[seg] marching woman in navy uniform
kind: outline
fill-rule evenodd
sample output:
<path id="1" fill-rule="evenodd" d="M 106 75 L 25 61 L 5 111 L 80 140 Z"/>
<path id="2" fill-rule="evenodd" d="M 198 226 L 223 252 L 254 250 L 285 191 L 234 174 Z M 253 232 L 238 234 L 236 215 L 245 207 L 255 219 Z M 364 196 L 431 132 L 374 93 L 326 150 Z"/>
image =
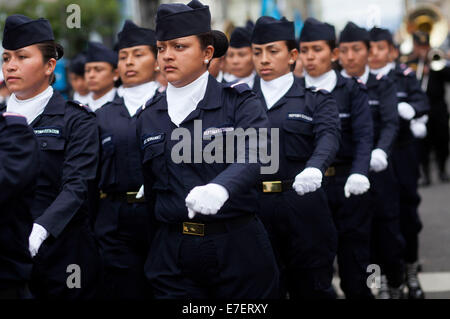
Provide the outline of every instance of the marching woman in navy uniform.
<path id="1" fill-rule="evenodd" d="M 86 82 L 85 75 L 85 71 L 86 55 L 83 51 L 74 57 L 70 62 L 68 70 L 68 78 L 71 86 L 73 90 L 73 100 L 77 100 L 79 102 L 85 104 L 89 103 L 92 93 L 90 93 Z"/>
<path id="2" fill-rule="evenodd" d="M 98 42 L 88 42 L 87 57 L 85 65 L 85 78 L 90 94 L 90 99 L 87 104 L 94 112 L 105 104 L 114 100 L 117 96 L 117 90 L 115 87 L 115 82 L 118 81 L 117 60 L 117 53 Z"/>
<path id="3" fill-rule="evenodd" d="M 28 237 L 31 231 L 33 223 L 31 212 L 31 206 L 38 170 L 38 145 L 32 129 L 28 125 L 25 117 L 17 114 L 0 112 L 0 203 L 1 207 L 0 218 L 0 299 L 20 299 L 30 297 L 26 286 L 31 277 L 32 261 L 28 247 Z"/>
<path id="4" fill-rule="evenodd" d="M 53 73 L 57 60 L 63 56 L 63 48 L 55 42 L 52 30 L 48 20 L 42 18 L 34 20 L 22 15 L 11 15 L 6 20 L 3 37 L 3 72 L 12 95 L 6 110 L 23 114 L 33 129 L 39 143 L 39 171 L 36 192 L 32 200 L 32 212 L 34 223 L 29 239 L 29 248 L 34 263 L 30 288 L 36 298 L 58 298 L 69 299 L 94 297 L 99 276 L 99 256 L 95 239 L 90 229 L 86 200 L 89 180 L 94 179 L 97 167 L 99 142 L 94 113 L 88 108 L 76 102 L 67 101 L 51 87 L 54 77 Z"/>
<path id="5" fill-rule="evenodd" d="M 399 216 L 398 191 L 395 176 L 391 165 L 388 165 L 388 157 L 395 142 L 398 126 L 397 104 L 395 86 L 388 78 L 382 75 L 376 75 L 370 72 L 368 63 L 370 44 L 367 40 L 367 34 L 361 29 L 350 38 L 342 40 L 339 45 L 339 61 L 343 68 L 341 74 L 345 77 L 356 77 L 366 85 L 369 98 L 369 105 L 371 109 L 374 132 L 373 149 L 371 153 L 369 174 L 370 188 L 370 212 L 372 219 L 371 244 L 371 262 L 380 265 L 382 270 L 392 283 L 391 292 L 398 297 L 400 291 L 400 286 L 402 282 L 403 270 L 401 259 L 404 243 L 403 239 L 399 232 L 398 214 Z"/>
<path id="6" fill-rule="evenodd" d="M 156 298 L 196 299 L 201 298 L 272 298 L 278 289 L 278 271 L 270 242 L 263 225 L 256 216 L 257 204 L 256 184 L 262 165 L 249 161 L 250 146 L 244 142 L 245 149 L 228 150 L 233 161 L 209 161 L 206 150 L 202 152 L 202 147 L 208 148 L 210 138 L 214 135 L 214 141 L 224 135 L 252 128 L 268 128 L 268 120 L 258 99 L 246 84 L 220 84 L 206 70 L 213 56 L 219 57 L 224 54 L 228 45 L 225 35 L 210 28 L 211 19 L 209 7 L 195 0 L 187 4 L 163 4 L 159 6 L 156 19 L 156 31 L 158 54 L 158 63 L 169 84 L 166 92 L 158 95 L 148 102 L 138 116 L 137 133 L 141 147 L 143 165 L 145 198 L 153 203 L 153 210 L 149 212 L 159 224 L 146 262 L 145 273 L 151 284 Z M 214 148 L 216 156 L 224 155 L 228 146 Z M 188 144 L 183 149 L 179 149 L 179 143 Z"/>
<path id="7" fill-rule="evenodd" d="M 399 131 L 391 156 L 393 166 L 399 187 L 400 222 L 401 230 L 405 240 L 406 283 L 408 287 L 408 296 L 413 299 L 423 299 L 424 295 L 419 283 L 417 276 L 418 244 L 418 234 L 423 226 L 417 211 L 421 199 L 418 193 L 419 165 L 415 147 L 415 138 L 411 129 L 418 124 L 413 120 L 423 116 L 429 111 L 429 107 L 426 95 L 421 88 L 413 70 L 403 65 L 398 65 L 394 62 L 387 63 L 393 50 L 392 37 L 388 29 L 380 29 L 380 35 L 372 42 L 370 66 L 376 69 L 382 69 L 382 74 L 387 76 L 395 83 L 398 102 L 397 106 L 399 118 Z"/>
<path id="8" fill-rule="evenodd" d="M 367 92 L 365 85 L 358 83 L 356 79 L 347 79 L 332 68 L 332 64 L 338 57 L 338 50 L 336 44 L 335 28 L 331 25 L 309 17 L 305 22 L 301 36 L 300 54 L 305 71 L 304 84 L 308 87 L 317 87 L 329 91 L 335 99 L 338 107 L 342 131 L 340 148 L 336 158 L 325 174 L 325 189 L 338 233 L 338 245 L 337 258 L 341 287 L 347 299 L 358 299 L 373 298 L 370 290 L 367 286 L 367 267 L 370 263 L 370 241 L 371 219 L 368 208 L 369 201 L 368 192 L 370 185 L 368 177 L 370 158 L 373 142 L 373 130 Z M 341 34 L 340 42 L 351 40 L 351 36 L 358 31 L 357 27 L 353 24 L 347 26 Z"/>
<path id="9" fill-rule="evenodd" d="M 227 80 L 242 82 L 248 84 L 251 89 L 253 86 L 256 73 L 254 69 L 254 66 L 252 58 L 251 41 L 251 37 L 254 25 L 251 21 L 248 21 L 245 27 L 238 27 L 232 32 L 228 49 L 225 57 L 228 70 L 228 72 L 233 76 Z"/>
<path id="10" fill-rule="evenodd" d="M 143 298 L 149 295 L 144 276 L 144 264 L 148 251 L 148 234 L 149 220 L 145 200 L 137 193 L 143 183 L 140 157 L 140 150 L 136 138 L 136 110 L 153 97 L 158 87 L 157 82 L 153 81 L 156 64 L 156 41 L 154 31 L 138 27 L 132 22 L 127 19 L 122 30 L 118 35 L 118 70 L 123 83 L 122 96 L 100 108 L 96 112 L 101 144 L 98 185 L 101 192 L 96 221 L 95 230 L 104 262 L 104 282 L 102 292 L 103 296 L 109 298 L 130 299 Z"/>
<path id="11" fill-rule="evenodd" d="M 254 90 L 260 98 L 266 110 L 272 128 L 279 129 L 280 138 L 279 153 L 279 170 L 274 174 L 260 176 L 258 205 L 260 215 L 269 233 L 280 266 L 282 283 L 280 291 L 282 298 L 288 291 L 290 299 L 309 298 L 336 298 L 332 285 L 333 263 L 336 254 L 337 234 L 327 202 L 326 195 L 321 186 L 323 174 L 334 159 L 339 147 L 340 125 L 336 103 L 329 93 L 313 89 L 305 89 L 300 80 L 294 77 L 293 72 L 298 53 L 294 35 L 294 24 L 284 18 L 280 20 L 269 17 L 262 17 L 257 20 L 252 37 L 253 59 L 259 76 L 255 82 Z"/>

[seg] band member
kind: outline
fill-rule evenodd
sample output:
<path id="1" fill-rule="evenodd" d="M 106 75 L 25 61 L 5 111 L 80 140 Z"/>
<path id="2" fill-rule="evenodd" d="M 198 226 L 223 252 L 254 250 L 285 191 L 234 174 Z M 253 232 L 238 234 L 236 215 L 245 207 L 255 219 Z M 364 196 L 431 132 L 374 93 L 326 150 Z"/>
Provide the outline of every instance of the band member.
<path id="1" fill-rule="evenodd" d="M 254 24 L 248 20 L 246 27 L 237 27 L 230 36 L 230 44 L 225 58 L 228 71 L 234 78 L 225 78 L 226 81 L 236 81 L 248 84 L 251 89 L 253 86 L 256 73 L 254 69 L 254 66 L 252 58 L 251 43 L 251 37 Z"/>
<path id="2" fill-rule="evenodd" d="M 88 181 L 94 179 L 97 167 L 99 142 L 94 113 L 88 108 L 78 103 L 64 100 L 62 96 L 51 87 L 55 78 L 53 73 L 57 60 L 63 56 L 63 48 L 55 42 L 52 30 L 48 20 L 42 18 L 34 20 L 22 15 L 11 15 L 6 20 L 3 37 L 3 73 L 9 89 L 13 94 L 9 100 L 6 108 L 8 112 L 15 112 L 25 116 L 33 129 L 39 143 L 39 171 L 36 191 L 32 200 L 31 212 L 34 222 L 29 239 L 29 249 L 34 263 L 30 286 L 31 292 L 38 298 L 63 299 L 90 298 L 95 295 L 99 274 L 99 256 L 94 236 L 91 232 L 86 200 Z"/>
<path id="3" fill-rule="evenodd" d="M 282 286 L 280 290 L 280 297 L 284 297 L 287 291 L 291 299 L 308 298 L 336 298 L 335 293 L 331 285 L 334 261 L 337 245 L 336 231 L 328 205 L 325 193 L 321 186 L 323 174 L 333 161 L 339 146 L 340 127 L 337 107 L 335 102 L 329 93 L 305 88 L 293 74 L 298 53 L 295 40 L 293 23 L 283 18 L 279 20 L 269 17 L 262 17 L 257 20 L 252 37 L 253 58 L 258 75 L 254 88 L 264 105 L 270 122 L 270 127 L 279 129 L 280 139 L 279 151 L 280 157 L 280 168 L 276 174 L 260 176 L 259 213 L 269 233 L 280 266 Z M 306 39 L 308 32 L 307 23 L 302 34 L 302 39 Z"/>
<path id="4" fill-rule="evenodd" d="M 79 53 L 70 61 L 68 73 L 69 81 L 72 88 L 74 92 L 73 95 L 73 99 L 83 104 L 88 104 L 91 98 L 92 98 L 87 85 L 85 77 L 85 73 L 86 53 Z"/>
<path id="5" fill-rule="evenodd" d="M 447 60 L 446 66 L 441 69 L 432 68 L 428 55 L 431 49 L 429 34 L 419 31 L 413 34 L 414 47 L 412 55 L 403 60 L 404 62 L 414 70 L 422 88 L 428 97 L 430 109 L 428 116 L 427 127 L 427 135 L 423 141 L 419 141 L 420 159 L 423 175 L 423 181 L 425 185 L 430 185 L 432 181 L 430 174 L 430 155 L 434 151 L 437 164 L 439 179 L 443 182 L 449 181 L 448 173 L 446 169 L 449 152 L 449 115 L 445 97 L 446 91 L 446 83 L 450 82 L 450 65 Z"/>
<path id="6" fill-rule="evenodd" d="M 337 60 L 339 51 L 336 47 L 335 28 L 331 25 L 311 18 L 305 21 L 306 33 L 300 47 L 300 54 L 305 70 L 304 84 L 308 87 L 317 87 L 329 91 L 335 99 L 338 106 L 341 128 L 341 144 L 335 160 L 325 173 L 325 189 L 338 233 L 338 243 L 337 258 L 341 287 L 347 299 L 361 299 L 374 298 L 367 284 L 367 268 L 370 263 L 370 242 L 371 218 L 369 208 L 369 193 L 370 183 L 368 177 L 373 140 L 373 128 L 366 87 L 354 78 L 348 79 L 343 76 L 332 68 L 332 64 Z M 362 30 L 352 23 L 348 23 L 342 32 L 339 39 L 345 51 L 347 43 L 362 38 L 364 42 L 369 40 L 367 31 Z"/>
<path id="7" fill-rule="evenodd" d="M 115 83 L 119 78 L 117 68 L 117 52 L 114 51 L 97 42 L 89 42 L 87 52 L 87 59 L 85 65 L 85 79 L 87 83 L 89 91 L 91 92 L 91 98 L 88 104 L 91 110 L 95 111 L 107 103 L 113 101 L 117 96 L 117 90 L 115 87 Z"/>
<path id="8" fill-rule="evenodd" d="M 406 281 L 409 292 L 409 297 L 415 299 L 424 297 L 417 276 L 418 244 L 418 234 L 422 227 L 418 212 L 418 206 L 420 202 L 420 197 L 417 190 L 419 174 L 419 163 L 416 152 L 414 135 L 411 130 L 412 120 L 421 117 L 427 113 L 429 109 L 427 98 L 421 89 L 412 69 L 408 68 L 404 65 L 397 65 L 394 61 L 384 65 L 383 75 L 387 75 L 395 84 L 398 101 L 397 107 L 399 118 L 399 132 L 392 153 L 392 163 L 399 187 L 400 220 L 401 230 L 405 241 Z M 370 64 L 376 67 L 382 66 L 394 50 L 389 30 L 382 29 L 384 36 L 379 35 L 373 44 Z"/>
<path id="9" fill-rule="evenodd" d="M 28 237 L 32 229 L 33 219 L 30 211 L 38 170 L 38 145 L 32 129 L 27 125 L 26 118 L 17 114 L 1 112 L 0 117 L 0 190 L 0 204 L 2 208 L 0 214 L 0 299 L 20 299 L 29 297 L 27 286 L 31 277 L 32 261 L 28 248 Z"/>
<path id="10" fill-rule="evenodd" d="M 145 199 L 138 195 L 138 191 L 143 182 L 139 146 L 136 139 L 136 111 L 153 97 L 158 88 L 158 83 L 154 81 L 156 62 L 156 38 L 153 30 L 142 28 L 127 20 L 118 36 L 118 69 L 123 85 L 122 96 L 106 104 L 96 111 L 101 145 L 98 186 L 101 191 L 95 228 L 104 262 L 103 296 L 107 298 L 122 299 L 136 299 L 148 297 L 150 293 L 144 274 L 144 263 L 147 256 L 149 238 L 149 219 Z"/>
<path id="11" fill-rule="evenodd" d="M 145 198 L 152 203 L 152 215 L 158 224 L 146 264 L 145 272 L 152 285 L 156 298 L 272 298 L 278 287 L 278 270 L 266 230 L 255 214 L 257 210 L 257 202 L 255 185 L 262 165 L 249 162 L 250 147 L 248 143 L 231 153 L 233 161 L 210 162 L 198 157 L 207 154 L 196 147 L 206 147 L 213 142 L 206 140 L 214 135 L 214 140 L 236 130 L 267 128 L 268 121 L 260 102 L 246 84 L 220 84 L 206 71 L 212 58 L 224 55 L 228 45 L 225 34 L 211 30 L 210 8 L 195 0 L 187 4 L 160 4 L 156 18 L 156 33 L 158 53 L 158 64 L 169 83 L 166 92 L 156 96 L 146 104 L 138 115 L 137 130 L 142 156 L 144 179 Z M 182 139 L 188 146 L 180 150 L 178 146 L 180 134 L 194 137 Z M 214 155 L 222 154 L 225 160 L 227 147 L 217 147 Z M 236 162 L 237 157 L 244 161 Z"/>
<path id="12" fill-rule="evenodd" d="M 380 265 L 383 273 L 382 284 L 378 298 L 402 298 L 403 291 L 404 263 L 403 257 L 405 242 L 401 233 L 399 220 L 400 216 L 398 184 L 392 162 L 391 153 L 395 143 L 398 131 L 398 118 L 396 89 L 395 85 L 384 73 L 389 67 L 389 55 L 381 56 L 377 52 L 388 47 L 388 42 L 393 40 L 389 30 L 374 28 L 370 30 L 370 52 L 368 61 L 371 75 L 367 81 L 369 96 L 369 103 L 372 107 L 376 141 L 374 142 L 375 150 L 372 151 L 371 166 L 372 173 L 370 178 L 372 198 L 371 207 L 374 211 L 372 233 L 372 262 Z M 387 285 L 384 283 L 387 277 Z"/>

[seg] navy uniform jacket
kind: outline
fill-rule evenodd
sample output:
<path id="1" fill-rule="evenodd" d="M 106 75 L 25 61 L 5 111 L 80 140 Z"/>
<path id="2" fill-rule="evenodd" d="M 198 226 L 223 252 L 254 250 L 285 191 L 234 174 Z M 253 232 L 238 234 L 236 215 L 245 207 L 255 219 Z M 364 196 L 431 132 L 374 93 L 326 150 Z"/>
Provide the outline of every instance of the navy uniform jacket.
<path id="1" fill-rule="evenodd" d="M 136 138 L 136 127 L 137 115 L 130 116 L 122 97 L 116 97 L 114 101 L 108 103 L 96 111 L 100 140 L 100 149 L 99 182 L 98 186 L 104 193 L 122 193 L 132 191 L 138 191 L 143 183 L 143 179 L 141 159 L 138 142 Z"/>
<path id="2" fill-rule="evenodd" d="M 426 94 L 422 90 L 419 82 L 416 78 L 414 71 L 403 64 L 401 65 L 396 64 L 396 68 L 388 73 L 388 77 L 395 83 L 397 91 L 396 93 L 398 101 L 398 103 L 405 102 L 411 105 L 414 109 L 416 113 L 415 118 L 420 117 L 429 111 L 429 106 Z M 410 122 L 400 117 L 399 118 L 399 130 L 397 140 L 397 144 L 400 145 L 415 141 L 410 128 Z"/>
<path id="3" fill-rule="evenodd" d="M 32 262 L 28 247 L 28 238 L 32 228 L 33 221 L 30 208 L 38 170 L 38 146 L 32 130 L 27 124 L 25 117 L 4 113 L 0 113 L 0 215 L 0 289 L 6 289 L 8 283 L 23 282 L 30 279 Z"/>
<path id="4" fill-rule="evenodd" d="M 260 77 L 255 77 L 254 89 L 266 110 L 270 123 L 270 128 L 279 128 L 279 145 L 280 163 L 278 172 L 273 175 L 261 175 L 262 180 L 270 181 L 277 180 L 288 180 L 293 179 L 306 167 L 314 167 L 324 173 L 333 161 L 339 148 L 340 138 L 340 124 L 336 102 L 328 92 L 322 90 L 306 89 L 302 83 L 303 79 L 295 78 L 292 86 L 285 95 L 268 110 L 260 85 Z"/>
<path id="5" fill-rule="evenodd" d="M 32 207 L 32 212 L 35 222 L 41 225 L 54 237 L 58 237 L 65 228 L 73 221 L 87 218 L 87 201 L 88 181 L 95 178 L 97 166 L 99 145 L 95 114 L 87 107 L 72 101 L 66 101 L 56 90 L 41 115 L 36 118 L 31 124 L 38 141 L 40 149 L 39 160 L 40 165 L 36 191 Z"/>
<path id="6" fill-rule="evenodd" d="M 368 95 L 366 86 L 353 78 L 348 79 L 343 77 L 339 72 L 336 72 L 337 78 L 336 86 L 331 93 L 337 104 L 341 126 L 341 144 L 334 163 L 335 165 L 344 164 L 351 165 L 351 169 L 350 174 L 358 173 L 367 176 L 370 164 L 371 152 L 373 148 L 373 128 L 371 112 L 368 102 Z"/>
<path id="7" fill-rule="evenodd" d="M 396 140 L 398 129 L 398 121 L 397 100 L 395 84 L 387 77 L 370 73 L 366 84 L 369 97 L 369 105 L 371 109 L 374 129 L 374 149 L 379 148 L 389 155 Z"/>
<path id="8" fill-rule="evenodd" d="M 260 172 L 260 163 L 225 163 L 225 152 L 224 163 L 217 163 L 207 164 L 204 160 L 200 163 L 193 163 L 193 154 L 191 156 L 191 163 L 183 163 L 177 164 L 172 161 L 171 154 L 172 147 L 180 141 L 171 139 L 171 133 L 177 126 L 171 122 L 167 108 L 166 93 L 161 93 L 148 102 L 138 115 L 137 130 L 137 136 L 141 145 L 144 179 L 145 195 L 146 199 L 155 200 L 154 212 L 157 220 L 168 223 L 174 223 L 188 220 L 185 199 L 188 194 L 194 187 L 212 183 L 216 183 L 226 188 L 229 193 L 229 199 L 218 213 L 213 216 L 205 216 L 198 213 L 193 220 L 208 221 L 236 217 L 248 213 L 256 213 L 257 205 L 257 195 L 255 186 Z M 189 130 L 190 134 L 194 137 L 194 120 L 202 120 L 202 136 L 211 135 L 211 128 L 219 128 L 220 132 L 232 131 L 238 128 L 268 128 L 268 120 L 259 100 L 245 83 L 236 85 L 219 83 L 210 75 L 204 99 L 198 104 L 196 108 L 179 126 Z M 194 153 L 193 139 L 189 142 Z M 211 141 L 203 140 L 203 147 Z M 246 145 L 246 158 L 248 154 L 248 145 Z"/>

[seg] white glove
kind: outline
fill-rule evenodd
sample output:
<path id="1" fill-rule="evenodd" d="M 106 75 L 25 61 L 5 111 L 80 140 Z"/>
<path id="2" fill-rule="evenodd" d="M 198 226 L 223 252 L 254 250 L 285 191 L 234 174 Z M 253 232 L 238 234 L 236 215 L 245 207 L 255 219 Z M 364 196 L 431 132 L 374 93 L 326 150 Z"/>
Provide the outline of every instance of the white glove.
<path id="1" fill-rule="evenodd" d="M 215 215 L 229 198 L 229 194 L 227 190 L 222 186 L 218 184 L 212 183 L 206 184 L 208 185 L 194 187 L 187 196 L 185 200 L 186 205 L 188 209 L 188 216 L 191 220 L 198 213 L 205 215 Z"/>
<path id="2" fill-rule="evenodd" d="M 29 250 L 32 257 L 34 257 L 37 253 L 42 243 L 48 238 L 49 234 L 47 230 L 42 226 L 38 224 L 34 223 L 33 226 L 31 233 L 29 237 Z"/>
<path id="3" fill-rule="evenodd" d="M 295 180 L 292 186 L 298 195 L 303 195 L 307 193 L 316 191 L 317 189 L 321 187 L 322 177 L 323 177 L 322 173 L 318 168 L 311 167 L 306 168 L 300 173 L 295 177 Z"/>
<path id="4" fill-rule="evenodd" d="M 427 124 L 429 118 L 428 115 L 424 114 L 426 115 L 423 115 L 420 117 L 416 119 L 415 120 L 415 121 L 425 124 Z"/>
<path id="5" fill-rule="evenodd" d="M 415 138 L 417 138 L 422 139 L 426 137 L 427 133 L 427 128 L 425 124 L 417 120 L 413 119 L 410 123 L 410 129 Z"/>
<path id="6" fill-rule="evenodd" d="M 370 187 L 370 183 L 367 177 L 361 174 L 354 173 L 349 176 L 344 187 L 345 197 L 349 198 L 351 194 L 356 195 L 360 195 L 368 191 Z"/>
<path id="7" fill-rule="evenodd" d="M 137 193 L 136 198 L 137 199 L 141 199 L 144 195 L 144 185 L 142 185 Z"/>
<path id="8" fill-rule="evenodd" d="M 371 170 L 376 172 L 380 172 L 386 169 L 388 165 L 387 158 L 387 154 L 381 149 L 378 148 L 373 150 L 371 154 L 370 167 Z"/>
<path id="9" fill-rule="evenodd" d="M 398 105 L 398 112 L 401 118 L 402 117 L 404 119 L 409 121 L 409 120 L 413 119 L 416 113 L 413 107 L 409 104 L 405 102 L 400 102 Z"/>

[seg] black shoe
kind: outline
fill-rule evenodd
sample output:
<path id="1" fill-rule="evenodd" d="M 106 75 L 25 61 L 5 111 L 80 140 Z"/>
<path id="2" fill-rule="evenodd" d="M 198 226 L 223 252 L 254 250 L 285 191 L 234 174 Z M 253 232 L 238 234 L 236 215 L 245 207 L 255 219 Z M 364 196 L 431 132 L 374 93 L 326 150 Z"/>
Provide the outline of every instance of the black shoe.
<path id="1" fill-rule="evenodd" d="M 418 267 L 419 266 L 415 263 L 409 264 L 407 262 L 406 267 L 406 283 L 408 290 L 408 298 L 411 299 L 424 299 L 425 295 L 420 285 L 420 284 L 417 273 Z"/>
<path id="2" fill-rule="evenodd" d="M 392 287 L 389 286 L 389 293 L 391 298 L 389 299 L 404 299 L 404 292 L 403 294 L 404 285 L 400 285 L 402 286 L 396 288 Z"/>
<path id="3" fill-rule="evenodd" d="M 386 276 L 382 274 L 380 282 L 380 287 L 377 295 L 377 299 L 391 299 L 390 290 L 388 285 Z"/>

